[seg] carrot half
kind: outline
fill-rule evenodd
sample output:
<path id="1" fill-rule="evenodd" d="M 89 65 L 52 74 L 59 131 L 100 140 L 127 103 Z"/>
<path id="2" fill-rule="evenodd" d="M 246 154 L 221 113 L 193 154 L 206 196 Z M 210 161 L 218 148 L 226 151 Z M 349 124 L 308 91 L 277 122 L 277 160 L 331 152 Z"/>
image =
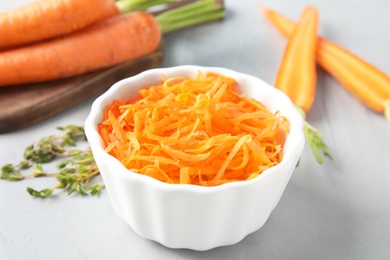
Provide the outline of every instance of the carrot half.
<path id="1" fill-rule="evenodd" d="M 275 87 L 283 92 L 290 97 L 294 105 L 301 107 L 306 113 L 310 110 L 314 101 L 316 85 L 316 71 L 315 54 L 317 41 L 318 11 L 312 7 L 306 7 L 301 16 L 297 26 L 295 28 L 286 47 L 281 64 L 276 77 L 275 83 Z"/>
<path id="2" fill-rule="evenodd" d="M 120 12 L 113 1 L 101 0 L 41 0 L 26 4 L 18 8 L 6 12 L 0 13 L 0 35 L 2 35 L 0 43 L 0 50 L 3 49 L 22 45 L 43 40 L 75 31 L 97 22 L 119 14 Z"/>
<path id="3" fill-rule="evenodd" d="M 278 164 L 282 159 L 283 155 L 282 151 L 286 136 L 289 130 L 289 120 L 277 113 L 271 113 L 261 103 L 238 94 L 238 84 L 231 78 L 213 73 L 200 74 L 193 78 L 178 77 L 164 78 L 162 83 L 139 90 L 139 98 L 126 102 L 115 101 L 105 109 L 103 121 L 98 125 L 98 130 L 104 143 L 106 152 L 117 158 L 127 168 L 134 172 L 152 177 L 163 182 L 200 185 L 205 186 L 214 186 L 235 181 L 242 181 L 255 178 L 265 170 Z"/>
<path id="4" fill-rule="evenodd" d="M 316 56 L 317 63 L 326 71 L 336 79 L 343 87 L 349 91 L 356 97 L 364 102 L 368 107 L 377 112 L 382 113 L 387 109 L 388 120 L 390 121 L 390 77 L 380 70 L 344 48 L 321 37 L 318 37 Z M 263 7 L 262 10 L 268 19 L 282 34 L 288 38 L 290 37 L 296 25 L 293 21 L 270 9 Z"/>
<path id="5" fill-rule="evenodd" d="M 316 8 L 309 6 L 304 9 L 297 26 L 292 31 L 283 56 L 282 62 L 278 71 L 275 82 L 275 87 L 279 89 L 288 95 L 305 120 L 304 129 L 305 136 L 316 159 L 319 164 L 323 164 L 323 158 L 322 154 L 331 159 L 333 158 L 328 151 L 327 146 L 321 138 L 320 131 L 309 124 L 306 120 L 306 113 L 310 111 L 314 101 L 316 89 L 316 79 L 317 79 L 315 58 L 317 42 L 318 12 Z"/>
<path id="6" fill-rule="evenodd" d="M 121 62 L 144 55 L 153 51 L 157 48 L 160 42 L 160 33 L 159 26 L 154 18 L 151 14 L 144 12 L 134 12 L 115 17 L 62 38 L 0 53 L 0 86 L 25 83 L 28 82 L 39 82 L 53 79 L 66 77 L 102 68 L 108 67 Z"/>

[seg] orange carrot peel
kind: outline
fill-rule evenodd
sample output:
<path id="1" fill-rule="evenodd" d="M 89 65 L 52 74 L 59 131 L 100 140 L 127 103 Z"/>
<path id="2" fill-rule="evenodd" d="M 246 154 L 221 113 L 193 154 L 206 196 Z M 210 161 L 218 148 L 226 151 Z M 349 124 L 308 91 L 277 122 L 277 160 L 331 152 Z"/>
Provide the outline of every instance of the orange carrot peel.
<path id="1" fill-rule="evenodd" d="M 200 74 L 194 78 L 177 77 L 169 78 L 163 78 L 163 83 L 139 90 L 139 98 L 129 102 L 115 101 L 105 109 L 103 121 L 97 127 L 104 143 L 106 152 L 114 156 L 127 168 L 134 172 L 152 177 L 163 182 L 171 183 L 192 184 L 204 186 L 214 186 L 235 181 L 242 181 L 255 178 L 265 170 L 279 163 L 282 159 L 282 151 L 286 136 L 289 130 L 289 120 L 278 113 L 272 113 L 257 101 L 244 97 L 237 92 L 238 85 L 233 79 L 213 73 Z"/>
<path id="2" fill-rule="evenodd" d="M 318 36 L 316 52 L 316 60 L 318 64 L 338 81 L 341 85 L 375 112 L 383 113 L 390 124 L 390 77 L 380 70 L 342 47 L 323 38 Z M 287 18 L 273 10 L 263 7 L 262 10 L 268 19 L 285 37 L 290 38 L 296 25 L 293 21 Z"/>
<path id="3" fill-rule="evenodd" d="M 296 27 L 292 32 L 285 50 L 282 61 L 275 80 L 275 87 L 288 95 L 305 120 L 304 131 L 305 136 L 318 163 L 323 164 L 322 153 L 331 159 L 332 158 L 327 149 L 327 147 L 321 138 L 319 131 L 306 122 L 306 113 L 309 112 L 314 101 L 316 85 L 316 68 L 315 57 L 317 42 L 318 12 L 315 8 L 310 6 L 305 8 Z"/>

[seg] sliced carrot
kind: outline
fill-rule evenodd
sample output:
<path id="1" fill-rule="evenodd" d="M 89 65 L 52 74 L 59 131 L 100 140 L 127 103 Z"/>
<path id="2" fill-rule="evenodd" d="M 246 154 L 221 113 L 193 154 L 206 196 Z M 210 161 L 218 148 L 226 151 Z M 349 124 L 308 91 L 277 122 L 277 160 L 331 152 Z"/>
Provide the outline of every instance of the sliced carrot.
<path id="1" fill-rule="evenodd" d="M 114 101 L 104 112 L 104 118 L 98 127 L 107 152 L 116 157 L 127 168 L 137 173 L 146 175 L 164 182 L 213 186 L 234 181 L 242 181 L 259 175 L 265 170 L 279 163 L 282 159 L 282 148 L 289 129 L 289 120 L 278 113 L 271 113 L 261 103 L 243 96 L 237 92 L 238 84 L 231 78 L 213 73 L 201 74 L 194 78 L 175 77 L 163 78 L 163 83 L 146 88 L 141 89 L 139 98 L 125 103 Z"/>
<path id="2" fill-rule="evenodd" d="M 328 151 L 328 147 L 322 139 L 320 131 L 309 124 L 306 120 L 306 115 L 310 110 L 313 104 L 315 96 L 317 75 L 316 68 L 316 55 L 318 47 L 318 42 L 317 31 L 319 16 L 318 10 L 312 6 L 307 6 L 304 10 L 296 26 L 291 28 L 289 35 L 289 40 L 283 56 L 283 60 L 276 76 L 275 87 L 281 90 L 288 95 L 305 120 L 304 125 L 304 134 L 315 157 L 318 163 L 323 164 L 323 155 L 332 160 L 332 156 Z M 260 6 L 266 15 L 271 21 L 275 22 L 276 14 L 263 6 Z M 282 138 L 280 134 L 277 135 Z"/>
<path id="3" fill-rule="evenodd" d="M 314 101 L 317 75 L 316 70 L 315 56 L 317 40 L 318 12 L 314 7 L 309 6 L 304 9 L 298 24 L 294 30 L 287 45 L 284 53 L 282 62 L 278 71 L 275 82 L 275 87 L 287 94 L 295 105 L 301 107 L 306 113 L 309 112 Z"/>
<path id="4" fill-rule="evenodd" d="M 369 107 L 376 112 L 383 113 L 385 109 L 387 100 L 390 100 L 390 77 L 376 67 L 347 50 L 341 46 L 329 41 L 322 37 L 318 37 L 318 41 L 316 51 L 316 59 L 318 64 L 338 81 L 343 87 L 349 91 L 356 97 L 364 102 Z M 270 22 L 287 38 L 291 37 L 295 27 L 296 23 L 279 13 L 271 9 L 262 6 L 262 10 Z"/>

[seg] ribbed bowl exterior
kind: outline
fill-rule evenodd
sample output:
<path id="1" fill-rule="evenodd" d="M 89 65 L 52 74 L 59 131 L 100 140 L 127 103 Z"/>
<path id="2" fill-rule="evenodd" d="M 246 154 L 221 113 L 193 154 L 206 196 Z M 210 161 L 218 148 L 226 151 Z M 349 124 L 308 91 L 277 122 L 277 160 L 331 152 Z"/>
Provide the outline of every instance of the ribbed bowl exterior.
<path id="1" fill-rule="evenodd" d="M 95 101 L 85 124 L 86 134 L 109 195 L 112 204 L 119 217 L 129 224 L 137 234 L 145 238 L 153 240 L 171 248 L 184 248 L 196 250 L 206 250 L 221 246 L 230 245 L 238 242 L 246 236 L 262 227 L 279 201 L 302 152 L 304 144 L 303 127 L 303 121 L 288 98 L 284 94 L 257 78 L 222 68 L 211 68 L 195 66 L 181 66 L 177 67 L 150 70 L 121 81 L 116 84 Z M 226 184 L 214 187 L 202 187 L 193 185 L 171 184 L 163 183 L 149 177 L 134 173 L 125 168 L 118 160 L 104 152 L 101 139 L 97 131 L 97 125 L 102 119 L 102 112 L 104 107 L 115 99 L 127 100 L 136 94 L 139 89 L 162 80 L 160 75 L 193 77 L 200 71 L 205 72 L 209 71 L 219 73 L 236 79 L 240 85 L 240 90 L 246 95 L 260 101 L 271 111 L 278 111 L 290 119 L 291 129 L 284 147 L 284 158 L 280 164 L 264 172 L 258 177 L 253 180 Z"/>

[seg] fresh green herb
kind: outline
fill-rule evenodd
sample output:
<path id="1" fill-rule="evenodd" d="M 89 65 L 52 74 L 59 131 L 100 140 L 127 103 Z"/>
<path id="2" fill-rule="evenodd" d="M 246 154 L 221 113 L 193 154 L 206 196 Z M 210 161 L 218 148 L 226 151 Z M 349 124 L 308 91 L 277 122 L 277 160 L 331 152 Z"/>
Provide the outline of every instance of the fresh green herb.
<path id="1" fill-rule="evenodd" d="M 29 187 L 28 186 L 27 191 L 31 196 L 44 198 L 52 194 L 53 190 L 54 189 L 49 189 L 49 188 L 41 190 L 42 191 L 37 191 Z"/>
<path id="2" fill-rule="evenodd" d="M 45 189 L 38 191 L 32 188 L 28 187 L 27 192 L 34 197 L 44 198 L 52 195 L 54 190 L 58 189 L 62 189 L 68 193 L 68 195 L 75 193 L 82 195 L 89 195 L 98 196 L 105 185 L 95 185 L 91 187 L 90 183 L 92 178 L 100 174 L 90 149 L 83 150 L 73 149 L 78 141 L 87 140 L 82 126 L 69 125 L 65 127 L 59 127 L 60 133 L 43 138 L 27 147 L 23 154 L 24 160 L 16 164 L 6 164 L 1 169 L 0 179 L 11 181 L 19 181 L 29 178 L 46 177 L 51 176 L 56 178 L 59 182 L 54 187 Z M 57 165 L 58 172 L 52 173 L 47 173 L 43 168 L 43 164 L 53 161 L 56 157 L 64 159 Z M 27 175 L 22 175 L 21 172 L 30 168 L 31 173 Z"/>
<path id="3" fill-rule="evenodd" d="M 19 165 L 6 164 L 1 168 L 2 172 L 0 176 L 0 180 L 1 179 L 12 181 L 16 181 L 24 179 L 24 176 L 21 175 L 19 169 L 21 168 L 19 163 Z"/>

